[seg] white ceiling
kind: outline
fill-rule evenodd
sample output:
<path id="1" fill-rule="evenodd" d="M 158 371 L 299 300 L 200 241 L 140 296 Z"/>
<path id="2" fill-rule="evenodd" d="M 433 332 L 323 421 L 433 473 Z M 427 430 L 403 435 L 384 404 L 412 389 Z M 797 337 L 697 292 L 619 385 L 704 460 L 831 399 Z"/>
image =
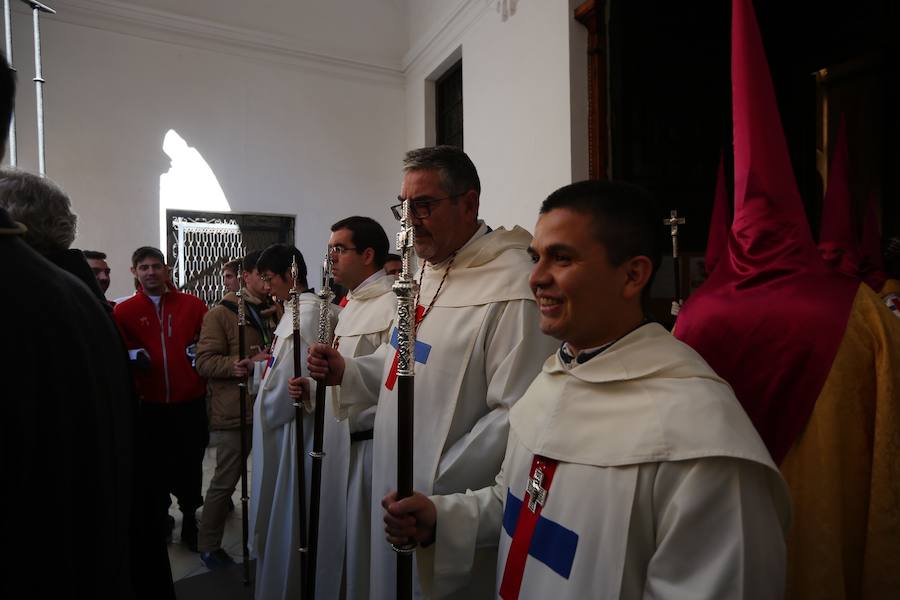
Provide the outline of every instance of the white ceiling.
<path id="1" fill-rule="evenodd" d="M 254 33 L 289 40 L 292 46 L 310 52 L 351 60 L 397 68 L 409 47 L 408 14 L 408 3 L 416 3 L 423 0 L 46 0 L 62 14 L 68 3 L 74 8 L 88 5 L 92 11 L 101 12 L 105 6 L 118 11 L 122 8 L 170 17 L 174 16 L 235 29 L 245 33 Z"/>

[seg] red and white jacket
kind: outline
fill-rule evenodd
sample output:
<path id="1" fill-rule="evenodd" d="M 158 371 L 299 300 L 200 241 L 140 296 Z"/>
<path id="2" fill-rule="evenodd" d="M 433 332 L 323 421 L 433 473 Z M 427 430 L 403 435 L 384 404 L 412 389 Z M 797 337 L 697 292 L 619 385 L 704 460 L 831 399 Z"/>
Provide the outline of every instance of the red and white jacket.
<path id="1" fill-rule="evenodd" d="M 153 301 L 142 290 L 114 307 L 115 320 L 129 351 L 144 349 L 150 356 L 150 369 L 133 368 L 135 384 L 141 401 L 156 403 L 176 403 L 199 399 L 205 396 L 205 380 L 197 374 L 187 353 L 188 347 L 196 343 L 199 337 L 203 317 L 207 311 L 205 303 L 195 296 L 170 289 L 161 297 L 158 312 Z"/>

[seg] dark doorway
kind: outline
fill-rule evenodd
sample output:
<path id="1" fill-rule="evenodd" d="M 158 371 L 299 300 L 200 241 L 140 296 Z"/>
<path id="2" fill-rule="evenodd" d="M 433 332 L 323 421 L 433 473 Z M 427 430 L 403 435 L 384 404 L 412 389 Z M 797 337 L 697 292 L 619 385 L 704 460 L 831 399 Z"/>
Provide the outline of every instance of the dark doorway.
<path id="1" fill-rule="evenodd" d="M 460 59 L 443 74 L 435 83 L 436 111 L 436 144 L 441 145 L 450 145 L 463 148 L 463 93 L 462 60 Z"/>
<path id="2" fill-rule="evenodd" d="M 705 249 L 719 155 L 724 148 L 727 185 L 731 189 L 730 2 L 668 2 L 661 0 L 593 0 L 584 4 L 601 13 L 599 38 L 605 37 L 608 62 L 603 100 L 607 100 L 609 156 L 605 158 L 608 176 L 645 185 L 658 197 L 664 210 L 677 209 L 688 221 L 680 230 L 681 249 L 688 255 L 700 255 Z M 892 107 L 900 106 L 898 87 L 898 3 L 888 0 L 862 0 L 847 3 L 834 0 L 762 0 L 754 1 L 794 169 L 814 234 L 818 231 L 824 180 L 820 165 L 831 157 L 826 141 L 834 137 L 840 113 L 846 112 L 852 164 L 858 164 L 859 212 L 869 192 L 875 192 L 881 208 L 883 239 L 900 234 L 900 205 L 897 201 L 900 150 L 894 142 L 900 133 L 900 120 Z M 660 218 L 660 235 L 667 234 Z"/>

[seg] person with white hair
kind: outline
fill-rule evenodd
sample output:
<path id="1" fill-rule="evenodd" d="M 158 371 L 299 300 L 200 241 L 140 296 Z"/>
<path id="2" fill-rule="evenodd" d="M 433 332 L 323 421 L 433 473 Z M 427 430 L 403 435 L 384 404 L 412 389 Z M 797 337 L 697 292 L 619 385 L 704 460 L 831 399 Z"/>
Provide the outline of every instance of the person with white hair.
<path id="1" fill-rule="evenodd" d="M 41 240 L 59 240 L 48 249 L 51 254 L 65 253 L 74 238 L 75 219 L 66 196 L 48 181 L 17 171 L 4 170 L 0 179 L 0 278 L 18 292 L 0 293 L 0 311 L 5 317 L 0 355 L 0 374 L 5 382 L 0 463 L 6 488 L 17 493 L 5 495 L 0 527 L 16 544 L 17 551 L 6 557 L 0 595 L 5 598 L 62 597 L 175 600 L 164 537 L 148 525 L 143 447 L 139 440 L 137 407 L 131 387 L 126 355 L 116 329 L 87 288 L 50 261 Z M 14 73 L 0 56 L 0 155 L 2 159 L 15 93 Z M 95 279 L 85 262 L 86 278 Z M 45 199 L 44 214 L 37 209 Z"/>
<path id="2" fill-rule="evenodd" d="M 77 216 L 71 209 L 71 202 L 66 193 L 48 178 L 14 168 L 2 168 L 0 172 L 0 207 L 5 208 L 13 220 L 23 224 L 26 228 L 23 238 L 26 243 L 43 256 L 84 283 L 109 314 L 112 308 L 107 302 L 92 270 L 81 251 L 70 248 L 76 236 Z"/>

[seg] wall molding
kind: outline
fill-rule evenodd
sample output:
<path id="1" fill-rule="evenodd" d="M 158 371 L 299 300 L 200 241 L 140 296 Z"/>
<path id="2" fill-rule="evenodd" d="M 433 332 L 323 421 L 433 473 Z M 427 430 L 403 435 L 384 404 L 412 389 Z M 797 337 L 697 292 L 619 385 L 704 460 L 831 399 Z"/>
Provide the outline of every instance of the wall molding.
<path id="1" fill-rule="evenodd" d="M 462 0 L 454 11 L 441 21 L 432 26 L 426 33 L 420 36 L 404 56 L 402 63 L 402 71 L 407 74 L 422 68 L 428 69 L 436 63 L 440 62 L 459 45 L 459 40 L 468 29 L 473 25 L 491 8 L 495 6 L 495 0 Z"/>
<path id="2" fill-rule="evenodd" d="M 332 75 L 341 78 L 356 79 L 398 86 L 405 85 L 404 69 L 400 63 L 338 56 L 320 52 L 304 46 L 298 40 L 285 36 L 217 23 L 213 21 L 183 16 L 113 0 L 68 0 L 64 3 L 56 2 L 53 6 L 57 11 L 57 15 L 42 15 L 42 22 L 60 22 L 210 51 L 230 54 Z M 12 12 L 27 15 L 31 12 L 23 4 L 15 3 Z"/>

